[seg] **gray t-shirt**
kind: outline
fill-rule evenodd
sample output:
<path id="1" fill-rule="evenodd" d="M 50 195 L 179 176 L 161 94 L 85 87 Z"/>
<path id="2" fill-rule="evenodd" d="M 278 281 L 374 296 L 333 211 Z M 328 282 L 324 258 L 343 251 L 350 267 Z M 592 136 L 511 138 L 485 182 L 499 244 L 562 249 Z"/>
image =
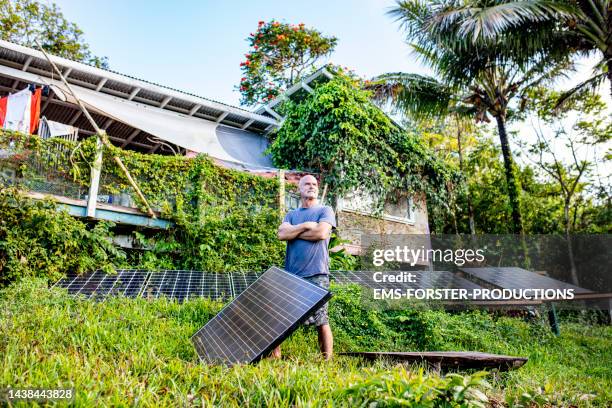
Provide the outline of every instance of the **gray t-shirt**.
<path id="1" fill-rule="evenodd" d="M 297 238 L 289 241 L 288 240 L 285 261 L 285 269 L 289 272 L 297 275 L 301 277 L 307 277 L 322 274 L 329 274 L 329 259 L 328 248 L 329 238 L 324 240 L 312 241 Z M 328 206 L 317 205 L 309 208 L 300 208 L 288 212 L 283 221 L 295 225 L 308 221 L 329 223 L 332 227 L 336 227 L 336 222 L 334 213 L 332 208 Z"/>

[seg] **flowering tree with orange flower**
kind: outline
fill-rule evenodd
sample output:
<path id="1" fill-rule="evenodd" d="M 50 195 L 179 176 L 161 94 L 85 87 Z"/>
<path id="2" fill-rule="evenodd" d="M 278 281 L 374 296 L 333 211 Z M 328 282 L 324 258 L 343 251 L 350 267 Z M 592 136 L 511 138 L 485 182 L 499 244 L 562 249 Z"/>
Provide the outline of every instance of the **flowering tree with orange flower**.
<path id="1" fill-rule="evenodd" d="M 239 89 L 242 95 L 241 103 L 245 105 L 252 105 L 271 100 L 293 83 L 312 70 L 316 61 L 332 53 L 337 43 L 337 38 L 332 36 L 326 37 L 319 31 L 305 27 L 303 23 L 297 25 L 282 23 L 273 20 L 268 22 L 259 21 L 257 31 L 250 34 L 247 40 L 250 46 L 250 51 L 245 55 L 246 60 L 240 63 L 242 75 Z"/>

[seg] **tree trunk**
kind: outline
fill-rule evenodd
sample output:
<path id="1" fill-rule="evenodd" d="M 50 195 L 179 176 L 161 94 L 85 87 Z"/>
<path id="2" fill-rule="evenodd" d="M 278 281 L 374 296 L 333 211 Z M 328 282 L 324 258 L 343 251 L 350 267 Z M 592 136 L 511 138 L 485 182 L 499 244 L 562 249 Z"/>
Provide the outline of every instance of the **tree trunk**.
<path id="1" fill-rule="evenodd" d="M 454 230 L 456 235 L 459 235 L 459 231 L 458 226 L 456 212 L 454 209 L 454 203 L 453 205 L 453 210 L 451 211 L 453 222 Z"/>
<path id="2" fill-rule="evenodd" d="M 469 187 L 469 183 L 466 176 L 466 194 L 468 210 L 469 230 L 471 235 L 475 235 L 475 223 L 474 214 Z M 457 119 L 457 133 L 458 151 L 460 172 L 464 175 L 463 155 L 462 151 L 461 138 L 461 131 L 459 122 Z"/>
<path id="3" fill-rule="evenodd" d="M 607 78 L 609 82 L 610 88 L 610 94 L 612 98 L 612 54 L 610 55 L 606 55 L 604 54 L 607 60 Z"/>
<path id="4" fill-rule="evenodd" d="M 570 226 L 571 222 L 570 217 L 570 202 L 566 198 L 564 205 L 565 231 L 565 235 L 567 244 L 568 252 L 568 256 L 570 264 L 570 269 L 572 281 L 573 285 L 579 286 L 579 281 L 577 273 L 577 269 L 575 263 L 573 251 L 573 247 L 570 234 L 571 227 Z"/>
<path id="5" fill-rule="evenodd" d="M 523 234 L 523 229 L 520 208 L 520 196 L 518 182 L 507 136 L 505 120 L 501 115 L 495 117 L 496 118 L 504 163 L 508 192 L 511 209 L 513 233 Z"/>

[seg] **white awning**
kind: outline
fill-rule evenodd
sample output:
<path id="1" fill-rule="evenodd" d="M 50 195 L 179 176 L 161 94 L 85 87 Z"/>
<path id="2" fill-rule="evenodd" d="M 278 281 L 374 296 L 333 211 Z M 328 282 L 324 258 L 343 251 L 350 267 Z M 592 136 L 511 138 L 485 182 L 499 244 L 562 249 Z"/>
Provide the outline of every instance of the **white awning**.
<path id="1" fill-rule="evenodd" d="M 198 153 L 204 153 L 223 160 L 240 161 L 227 153 L 218 140 L 216 133 L 217 123 L 184 115 L 122 99 L 83 88 L 71 86 L 77 95 L 86 106 L 107 116 L 136 128 L 169 142 Z M 71 99 L 68 90 L 64 93 Z"/>
<path id="2" fill-rule="evenodd" d="M 161 139 L 198 153 L 205 153 L 213 157 L 223 160 L 241 163 L 244 162 L 229 154 L 221 145 L 216 133 L 217 123 L 200 118 L 196 118 L 178 113 L 105 94 L 74 85 L 70 86 L 86 106 L 94 111 L 135 128 L 139 129 Z M 31 83 L 54 85 L 61 90 L 66 97 L 68 102 L 77 104 L 66 87 L 61 81 L 43 77 L 16 69 L 0 65 L 0 74 Z"/>

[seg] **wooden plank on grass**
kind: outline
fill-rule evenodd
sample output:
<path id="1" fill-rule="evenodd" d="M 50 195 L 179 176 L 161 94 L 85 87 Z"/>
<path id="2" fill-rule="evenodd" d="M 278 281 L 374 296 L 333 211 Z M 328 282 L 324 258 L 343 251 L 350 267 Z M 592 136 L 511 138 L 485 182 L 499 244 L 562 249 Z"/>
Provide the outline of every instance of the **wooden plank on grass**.
<path id="1" fill-rule="evenodd" d="M 525 357 L 508 356 L 477 352 L 433 351 L 435 352 L 347 352 L 338 354 L 357 357 L 361 357 L 368 360 L 387 359 L 400 362 L 413 363 L 420 363 L 425 362 L 439 370 L 486 369 L 496 369 L 500 371 L 506 371 L 518 368 L 524 365 L 529 360 Z"/>

